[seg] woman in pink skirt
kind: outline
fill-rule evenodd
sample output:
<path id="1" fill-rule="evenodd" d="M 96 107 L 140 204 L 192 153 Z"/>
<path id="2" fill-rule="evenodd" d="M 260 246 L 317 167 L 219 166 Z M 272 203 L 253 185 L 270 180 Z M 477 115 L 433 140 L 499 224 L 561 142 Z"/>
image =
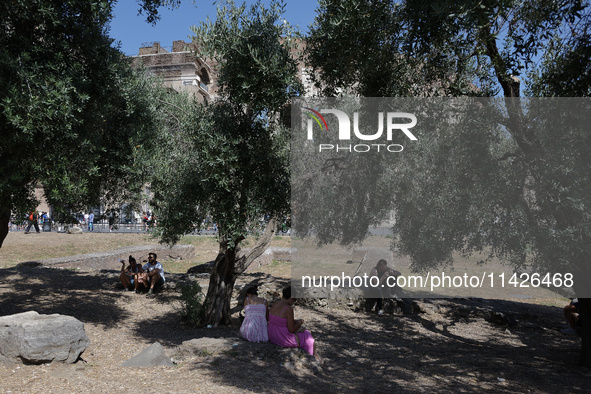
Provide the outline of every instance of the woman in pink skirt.
<path id="1" fill-rule="evenodd" d="M 253 286 L 246 291 L 246 297 L 244 302 L 245 318 L 241 326 L 240 331 L 242 337 L 251 342 L 268 342 L 267 325 L 269 315 L 268 302 L 263 298 L 258 297 L 258 291 L 257 286 Z"/>
<path id="2" fill-rule="evenodd" d="M 311 334 L 308 330 L 304 330 L 303 325 L 304 321 L 300 319 L 296 321 L 294 318 L 294 311 L 292 307 L 295 299 L 291 297 L 291 286 L 283 290 L 283 295 L 282 299 L 274 304 L 270 309 L 269 318 L 268 333 L 269 341 L 283 347 L 300 347 L 320 361 L 322 359 L 315 353 L 314 346 L 314 340 Z"/>

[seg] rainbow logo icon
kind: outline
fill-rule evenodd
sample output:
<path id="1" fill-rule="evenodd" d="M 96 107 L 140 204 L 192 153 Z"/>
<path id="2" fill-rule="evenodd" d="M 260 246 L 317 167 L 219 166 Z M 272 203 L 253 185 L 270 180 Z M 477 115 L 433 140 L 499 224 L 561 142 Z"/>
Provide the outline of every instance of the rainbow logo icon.
<path id="1" fill-rule="evenodd" d="M 321 120 L 324 125 L 324 129 L 325 128 L 327 132 L 328 130 L 327 124 L 324 118 L 319 112 L 314 110 L 314 109 L 306 107 L 301 107 L 303 108 L 312 112 L 313 113 L 308 113 L 316 122 L 320 127 L 320 129 L 322 129 L 322 125 L 320 121 Z"/>

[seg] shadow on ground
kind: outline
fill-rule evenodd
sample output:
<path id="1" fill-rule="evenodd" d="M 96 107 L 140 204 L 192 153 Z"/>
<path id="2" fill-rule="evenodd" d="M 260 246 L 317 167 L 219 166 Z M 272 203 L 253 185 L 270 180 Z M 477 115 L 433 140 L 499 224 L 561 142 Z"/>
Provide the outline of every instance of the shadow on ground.
<path id="1" fill-rule="evenodd" d="M 92 323 L 109 329 L 128 324 L 134 324 L 134 332 L 150 343 L 158 341 L 169 349 L 196 338 L 225 338 L 229 344 L 227 349 L 214 355 L 196 354 L 181 367 L 189 370 L 207 370 L 216 382 L 239 389 L 278 392 L 309 391 L 344 392 L 541 392 L 555 393 L 590 392 L 591 371 L 577 366 L 580 339 L 563 335 L 559 330 L 564 324 L 560 308 L 509 301 L 466 299 L 420 301 L 427 304 L 422 311 L 398 310 L 384 316 L 338 308 L 301 306 L 296 307 L 296 318 L 304 318 L 316 341 L 317 348 L 326 361 L 319 367 L 300 350 L 285 350 L 271 344 L 249 344 L 238 336 L 238 307 L 234 308 L 235 327 L 191 328 L 182 322 L 180 312 L 172 307 L 164 313 L 129 323 L 130 313 L 121 302 L 121 291 L 115 288 L 117 281 L 114 273 L 93 273 L 37 267 L 0 269 L 0 316 L 33 310 L 45 314 L 58 313 L 73 316 L 86 323 Z M 174 304 L 179 298 L 175 291 L 165 291 L 150 301 L 153 305 L 166 306 Z M 270 277 L 253 276 L 246 278 L 243 290 L 253 284 L 264 285 Z M 505 320 L 497 321 L 490 318 L 491 312 L 502 314 Z M 142 303 L 145 298 L 131 298 Z"/>
<path id="2" fill-rule="evenodd" d="M 91 275 L 75 270 L 61 270 L 38 267 L 16 267 L 7 269 L 0 269 L 0 316 L 14 314 L 33 310 L 41 314 L 52 314 L 57 313 L 72 316 L 84 322 L 93 323 L 109 327 L 115 326 L 126 319 L 130 314 L 115 304 L 120 295 L 113 292 L 105 291 L 104 288 L 111 286 L 113 279 L 109 279 L 102 276 Z"/>

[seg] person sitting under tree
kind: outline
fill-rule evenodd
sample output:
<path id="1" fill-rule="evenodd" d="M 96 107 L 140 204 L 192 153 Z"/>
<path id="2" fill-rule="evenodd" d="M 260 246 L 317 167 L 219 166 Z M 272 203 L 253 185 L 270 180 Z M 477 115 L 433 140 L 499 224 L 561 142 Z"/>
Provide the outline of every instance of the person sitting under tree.
<path id="1" fill-rule="evenodd" d="M 140 265 L 138 265 L 135 258 L 130 255 L 128 259 L 129 263 L 128 267 L 126 269 L 124 260 L 119 260 L 122 264 L 120 279 L 125 291 L 129 290 L 130 287 L 135 285 L 137 281 L 137 277 L 140 272 Z"/>
<path id="2" fill-rule="evenodd" d="M 378 315 L 384 315 L 383 306 L 383 298 L 390 298 L 390 294 L 392 283 L 396 283 L 396 281 L 390 281 L 390 284 L 387 278 L 392 277 L 396 278 L 402 274 L 398 271 L 392 269 L 387 266 L 387 261 L 383 259 L 380 259 L 375 267 L 371 271 L 369 276 L 378 278 L 377 284 L 377 286 L 372 286 L 371 292 L 379 292 L 380 297 L 367 299 L 367 311 L 371 311 L 375 304 L 375 309 Z"/>
<path id="3" fill-rule="evenodd" d="M 145 287 L 149 287 L 148 296 L 152 296 L 154 292 L 159 290 L 163 286 L 165 281 L 164 272 L 162 264 L 158 262 L 156 253 L 150 252 L 148 256 L 148 262 L 140 269 L 140 273 L 136 282 L 134 292 L 139 293 L 139 284 Z"/>

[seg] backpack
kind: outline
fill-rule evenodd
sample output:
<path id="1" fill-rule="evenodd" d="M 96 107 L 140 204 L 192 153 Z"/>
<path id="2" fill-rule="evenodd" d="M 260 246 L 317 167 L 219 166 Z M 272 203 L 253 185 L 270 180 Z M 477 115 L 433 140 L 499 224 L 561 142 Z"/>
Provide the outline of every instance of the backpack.
<path id="1" fill-rule="evenodd" d="M 29 216 L 29 220 L 34 220 L 34 215 L 35 217 L 34 212 L 31 212 Z"/>

